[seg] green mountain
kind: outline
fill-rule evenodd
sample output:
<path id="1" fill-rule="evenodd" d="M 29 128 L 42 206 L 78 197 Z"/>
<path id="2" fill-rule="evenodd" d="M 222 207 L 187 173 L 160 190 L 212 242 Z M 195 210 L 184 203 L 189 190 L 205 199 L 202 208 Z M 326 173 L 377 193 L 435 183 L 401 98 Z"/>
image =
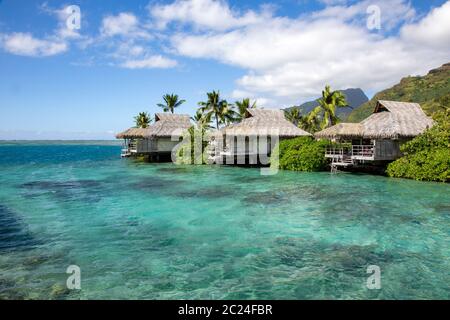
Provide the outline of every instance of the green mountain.
<path id="1" fill-rule="evenodd" d="M 377 93 L 371 100 L 352 111 L 348 118 L 348 122 L 360 122 L 371 114 L 375 107 L 377 100 L 390 100 L 408 102 L 416 102 L 420 104 L 425 112 L 431 116 L 442 107 L 450 108 L 450 63 L 447 63 L 439 68 L 431 70 L 426 76 L 410 76 L 402 79 L 399 84 L 394 85 L 393 87 Z"/>

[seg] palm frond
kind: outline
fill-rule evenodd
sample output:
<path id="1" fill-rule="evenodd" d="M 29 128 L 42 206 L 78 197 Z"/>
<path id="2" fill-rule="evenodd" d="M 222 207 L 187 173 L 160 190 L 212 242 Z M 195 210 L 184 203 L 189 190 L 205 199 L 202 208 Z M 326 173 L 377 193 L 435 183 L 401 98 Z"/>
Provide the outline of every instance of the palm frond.
<path id="1" fill-rule="evenodd" d="M 170 112 L 174 113 L 175 108 L 179 107 L 179 106 L 187 101 L 183 100 L 179 100 L 179 96 L 175 94 L 165 94 L 163 97 L 163 99 L 165 103 L 163 104 L 160 103 L 156 106 L 163 108 L 163 111 L 166 112 Z"/>

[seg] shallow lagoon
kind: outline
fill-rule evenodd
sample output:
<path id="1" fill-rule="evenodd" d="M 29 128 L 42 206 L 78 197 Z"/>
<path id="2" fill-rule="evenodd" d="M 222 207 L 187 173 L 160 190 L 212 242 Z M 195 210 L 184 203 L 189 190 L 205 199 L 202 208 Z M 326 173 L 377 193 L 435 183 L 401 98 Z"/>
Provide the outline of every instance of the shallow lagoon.
<path id="1" fill-rule="evenodd" d="M 80 145 L 17 145 L 0 145 L 0 298 L 51 299 L 142 299 L 411 299 L 450 299 L 450 188 L 449 184 L 425 183 L 366 175 L 281 172 L 273 176 L 261 176 L 258 169 L 208 166 L 178 166 L 171 164 L 142 164 L 119 158 L 120 146 Z M 65 290 L 66 269 L 71 263 L 81 267 L 81 291 Z M 381 266 L 382 286 L 380 290 L 366 289 L 366 267 L 373 264 Z"/>

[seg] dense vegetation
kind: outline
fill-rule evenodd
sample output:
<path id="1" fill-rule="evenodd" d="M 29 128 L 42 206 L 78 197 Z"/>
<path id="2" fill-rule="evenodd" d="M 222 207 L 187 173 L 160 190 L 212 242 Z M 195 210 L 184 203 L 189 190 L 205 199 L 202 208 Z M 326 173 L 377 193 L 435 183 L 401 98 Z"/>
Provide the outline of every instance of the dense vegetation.
<path id="1" fill-rule="evenodd" d="M 275 147 L 271 160 L 271 166 L 275 167 L 277 166 L 281 169 L 299 171 L 320 171 L 325 169 L 327 165 L 327 161 L 325 157 L 325 149 L 329 142 L 324 140 L 320 141 L 316 141 L 311 137 L 299 137 L 291 139 L 283 140 Z M 278 160 L 275 155 L 279 155 Z"/>
<path id="2" fill-rule="evenodd" d="M 445 101 L 449 102 L 450 96 L 450 62 L 441 67 L 430 71 L 427 75 L 423 76 L 407 77 L 402 79 L 399 84 L 378 93 L 368 102 L 364 104 L 360 107 L 352 111 L 348 118 L 348 122 L 360 122 L 371 114 L 375 107 L 377 100 L 388 100 L 420 103 L 425 113 L 431 116 L 445 106 Z"/>
<path id="3" fill-rule="evenodd" d="M 446 109 L 435 114 L 435 119 L 437 123 L 433 128 L 427 130 L 426 132 L 403 145 L 400 150 L 406 155 L 401 158 L 389 164 L 387 170 L 387 174 L 392 177 L 398 177 L 430 181 L 441 181 L 445 182 L 450 180 L 450 104 Z"/>

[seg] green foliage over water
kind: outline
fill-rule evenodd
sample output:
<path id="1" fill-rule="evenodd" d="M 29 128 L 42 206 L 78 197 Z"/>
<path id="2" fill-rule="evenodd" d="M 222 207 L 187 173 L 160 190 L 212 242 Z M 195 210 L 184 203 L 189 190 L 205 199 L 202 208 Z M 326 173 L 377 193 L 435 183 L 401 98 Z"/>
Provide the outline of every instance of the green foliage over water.
<path id="1" fill-rule="evenodd" d="M 392 177 L 411 178 L 409 179 L 432 181 L 450 181 L 450 106 L 445 110 L 435 114 L 436 125 L 421 135 L 415 138 L 402 146 L 401 149 L 405 156 L 388 165 L 387 174 Z"/>
<path id="2" fill-rule="evenodd" d="M 439 68 L 432 70 L 425 76 L 412 76 L 404 78 L 396 85 L 391 88 L 387 89 L 376 94 L 371 100 L 360 107 L 352 111 L 348 118 L 348 122 L 360 122 L 372 113 L 378 100 L 389 100 L 420 103 L 424 111 L 429 115 L 433 115 L 442 108 L 449 105 L 450 97 L 450 62 Z"/>
<path id="3" fill-rule="evenodd" d="M 325 156 L 325 149 L 329 142 L 324 140 L 316 141 L 311 137 L 299 137 L 294 139 L 283 140 L 276 146 L 273 155 L 279 154 L 279 158 L 277 160 L 274 155 L 271 158 L 271 166 L 279 166 L 280 169 L 298 171 L 321 171 L 325 169 L 327 165 L 327 162 Z"/>

